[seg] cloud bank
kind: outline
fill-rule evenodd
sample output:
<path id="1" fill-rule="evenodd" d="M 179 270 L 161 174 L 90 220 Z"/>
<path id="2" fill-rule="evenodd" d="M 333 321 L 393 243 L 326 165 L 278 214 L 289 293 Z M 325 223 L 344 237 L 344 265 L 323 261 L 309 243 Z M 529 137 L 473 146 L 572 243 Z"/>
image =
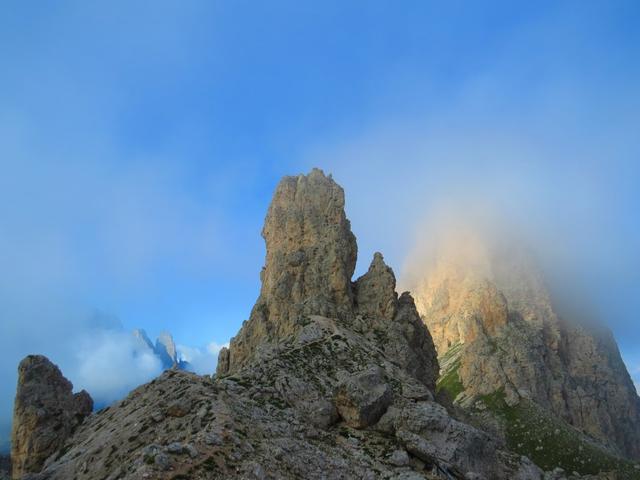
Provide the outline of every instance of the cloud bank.
<path id="1" fill-rule="evenodd" d="M 202 348 L 198 347 L 191 347 L 183 345 L 177 345 L 177 348 L 179 359 L 189 362 L 194 372 L 201 375 L 214 374 L 217 363 L 218 354 L 223 347 L 228 347 L 230 343 L 220 344 L 214 341 Z"/>
<path id="2" fill-rule="evenodd" d="M 73 382 L 75 387 L 87 390 L 92 396 L 96 404 L 104 406 L 123 397 L 131 390 L 141 384 L 146 382 L 160 374 L 162 370 L 161 360 L 147 347 L 139 344 L 129 332 L 102 330 L 94 332 L 90 335 L 80 339 L 74 354 L 75 360 L 66 373 Z"/>

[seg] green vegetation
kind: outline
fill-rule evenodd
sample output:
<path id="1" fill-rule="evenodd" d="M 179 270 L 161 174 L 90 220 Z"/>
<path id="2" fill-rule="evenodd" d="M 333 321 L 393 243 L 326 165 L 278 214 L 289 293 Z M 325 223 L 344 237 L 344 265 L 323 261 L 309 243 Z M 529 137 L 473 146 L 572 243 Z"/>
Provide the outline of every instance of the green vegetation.
<path id="1" fill-rule="evenodd" d="M 451 361 L 457 359 L 462 351 L 464 345 L 461 343 L 456 343 L 448 349 L 446 353 L 439 358 L 439 363 L 440 361 L 441 366 L 447 365 Z"/>
<path id="2" fill-rule="evenodd" d="M 461 344 L 454 344 L 439 360 L 441 370 L 441 374 L 436 385 L 436 392 L 439 393 L 443 391 L 447 393 L 452 402 L 464 390 L 464 387 L 460 379 L 458 371 L 461 363 L 460 356 L 463 345 Z"/>
<path id="3" fill-rule="evenodd" d="M 552 417 L 534 403 L 524 400 L 514 406 L 507 405 L 503 391 L 498 391 L 479 399 L 484 406 L 503 420 L 505 424 L 507 444 L 510 450 L 526 456 L 544 470 L 560 467 L 569 472 L 575 471 L 581 474 L 595 474 L 614 471 L 618 473 L 621 479 L 640 479 L 640 471 L 634 468 L 634 463 L 619 458 L 592 443 L 586 436 L 560 419 Z"/>
<path id="4" fill-rule="evenodd" d="M 460 361 L 458 358 L 451 366 L 446 373 L 440 376 L 436 385 L 436 392 L 446 391 L 452 401 L 464 390 L 464 388 L 459 376 L 458 372 L 460 365 Z"/>

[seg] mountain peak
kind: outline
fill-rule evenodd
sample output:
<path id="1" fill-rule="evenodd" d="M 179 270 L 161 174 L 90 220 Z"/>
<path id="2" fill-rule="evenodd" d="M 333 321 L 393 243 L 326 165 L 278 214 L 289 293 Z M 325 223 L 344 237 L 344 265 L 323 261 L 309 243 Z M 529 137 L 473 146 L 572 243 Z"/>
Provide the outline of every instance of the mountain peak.
<path id="1" fill-rule="evenodd" d="M 563 318 L 559 315 L 541 271 L 526 246 L 504 235 L 495 240 L 466 229 L 464 235 L 455 235 L 458 231 L 440 236 L 444 242 L 432 245 L 431 261 L 412 261 L 414 278 L 412 287 L 420 314 L 433 336 L 444 370 L 440 382 L 456 402 L 474 412 L 477 401 L 489 395 L 503 395 L 508 408 L 515 409 L 529 405 L 577 429 L 623 455 L 638 457 L 640 453 L 640 403 L 611 334 L 602 336 L 603 325 L 595 329 L 576 318 Z M 537 460 L 541 455 L 535 449 L 519 451 Z M 422 277 L 415 275 L 422 267 Z M 624 418 L 620 416 L 619 411 L 626 411 Z M 614 390 L 604 385 L 617 385 Z"/>
<path id="2" fill-rule="evenodd" d="M 311 314 L 345 318 L 351 316 L 353 311 L 353 295 L 351 283 L 357 256 L 356 240 L 344 211 L 344 191 L 330 176 L 326 176 L 321 169 L 314 169 L 307 175 L 289 176 L 282 179 L 277 186 L 268 210 L 262 232 L 266 245 L 266 260 L 260 276 L 262 283 L 260 294 L 248 321 L 232 341 L 228 351 L 222 351 L 218 371 L 223 372 L 225 368 L 232 370 L 236 369 L 254 355 L 296 330 L 302 317 Z"/>
<path id="3" fill-rule="evenodd" d="M 172 368 L 178 365 L 177 349 L 175 343 L 171 334 L 166 331 L 162 331 L 157 338 L 155 345 L 154 350 L 161 360 L 164 369 Z"/>

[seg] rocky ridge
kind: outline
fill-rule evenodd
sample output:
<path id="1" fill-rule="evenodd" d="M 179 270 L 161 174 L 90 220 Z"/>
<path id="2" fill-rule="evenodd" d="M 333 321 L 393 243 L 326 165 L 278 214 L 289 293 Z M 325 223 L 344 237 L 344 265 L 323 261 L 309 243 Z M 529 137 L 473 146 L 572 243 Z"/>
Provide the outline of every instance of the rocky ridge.
<path id="1" fill-rule="evenodd" d="M 285 177 L 278 186 L 266 218 L 263 232 L 267 248 L 260 298 L 228 349 L 221 351 L 216 375 L 212 378 L 172 369 L 132 392 L 127 398 L 88 417 L 45 463 L 43 470 L 28 477 L 32 480 L 77 479 L 194 479 L 240 478 L 247 479 L 347 478 L 408 480 L 417 479 L 565 479 L 563 472 L 544 473 L 526 457 L 510 452 L 502 438 L 464 422 L 464 416 L 440 404 L 434 392 L 439 369 L 433 339 L 419 317 L 412 295 L 395 293 L 395 277 L 381 255 L 376 253 L 366 274 L 352 282 L 357 246 L 344 212 L 344 194 L 341 188 L 319 170 L 313 170 L 308 176 Z"/>
<path id="2" fill-rule="evenodd" d="M 411 285 L 421 315 L 432 334 L 443 368 L 438 388 L 446 391 L 457 404 L 492 426 L 497 433 L 506 438 L 514 449 L 530 456 L 543 466 L 563 464 L 579 471 L 598 471 L 600 458 L 608 465 L 612 465 L 608 455 L 640 458 L 640 401 L 610 332 L 605 328 L 564 319 L 558 314 L 542 276 L 529 254 L 521 248 L 503 244 L 496 248 L 475 233 L 459 238 L 448 237 L 418 281 Z M 515 428 L 515 421 L 523 431 L 528 418 L 536 417 L 541 422 L 528 439 Z M 559 459 L 553 452 L 553 446 L 574 444 L 566 449 L 567 455 Z M 544 434 L 540 424 L 546 425 L 551 434 Z M 590 455 L 582 455 L 582 449 L 589 450 Z"/>

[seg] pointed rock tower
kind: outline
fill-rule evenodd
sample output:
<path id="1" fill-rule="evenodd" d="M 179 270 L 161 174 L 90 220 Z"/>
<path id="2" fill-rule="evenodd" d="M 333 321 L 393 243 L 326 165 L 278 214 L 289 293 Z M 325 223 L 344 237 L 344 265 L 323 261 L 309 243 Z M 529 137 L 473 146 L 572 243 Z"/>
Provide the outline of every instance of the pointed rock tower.
<path id="1" fill-rule="evenodd" d="M 399 299 L 395 290 L 396 282 L 393 272 L 385 263 L 381 254 L 376 253 L 368 272 L 355 282 L 351 281 L 357 258 L 357 244 L 344 210 L 344 190 L 331 178 L 318 169 L 314 169 L 307 175 L 284 177 L 278 185 L 268 211 L 262 233 L 266 243 L 266 261 L 261 273 L 262 286 L 260 295 L 248 319 L 230 343 L 230 348 L 220 351 L 217 373 L 221 375 L 236 371 L 277 346 L 279 341 L 301 329 L 310 315 L 332 318 L 367 331 L 373 331 L 376 326 L 384 329 L 390 340 L 385 346 L 389 349 L 395 348 L 398 359 L 428 385 L 434 386 L 437 373 L 437 362 L 432 340 L 427 330 L 423 328 L 411 297 L 405 293 Z M 405 348 L 408 339 L 411 349 Z"/>
<path id="2" fill-rule="evenodd" d="M 60 448 L 75 429 L 92 410 L 94 402 L 85 390 L 73 395 L 72 384 L 62 374 L 57 366 L 41 355 L 30 355 L 21 361 L 18 370 L 18 385 L 14 408 L 11 457 L 12 461 L 12 478 L 21 478 L 26 474 L 40 471 L 46 459 Z"/>
<path id="3" fill-rule="evenodd" d="M 268 211 L 262 233 L 266 246 L 266 261 L 261 273 L 262 289 L 249 319 L 227 349 L 222 350 L 218 364 L 218 373 L 236 370 L 261 349 L 270 347 L 280 339 L 293 332 L 304 315 L 313 314 L 331 317 L 346 318 L 352 314 L 353 298 L 350 279 L 355 268 L 357 253 L 356 241 L 344 212 L 344 193 L 342 188 L 318 169 L 313 169 L 309 175 L 289 176 L 282 179 L 278 185 Z"/>

